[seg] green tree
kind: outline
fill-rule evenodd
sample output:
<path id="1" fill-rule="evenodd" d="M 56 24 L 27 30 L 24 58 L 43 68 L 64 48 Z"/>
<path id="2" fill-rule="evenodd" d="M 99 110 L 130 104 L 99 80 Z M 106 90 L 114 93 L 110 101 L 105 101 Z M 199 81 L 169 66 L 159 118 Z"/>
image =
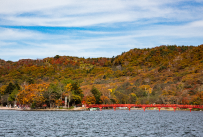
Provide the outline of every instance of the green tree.
<path id="1" fill-rule="evenodd" d="M 8 86 L 6 87 L 5 92 L 6 93 L 7 93 L 11 94 L 15 88 L 18 90 L 20 90 L 20 86 L 18 84 L 14 84 L 10 82 Z"/>
<path id="2" fill-rule="evenodd" d="M 93 86 L 90 92 L 92 93 L 96 100 L 96 104 L 101 104 L 102 102 L 100 98 L 102 94 L 101 95 L 101 91 L 100 93 L 99 90 Z"/>
<path id="3" fill-rule="evenodd" d="M 80 87 L 78 83 L 79 82 L 75 82 L 71 84 L 72 99 L 72 104 L 80 104 L 82 100 L 82 99 L 84 96 Z"/>
<path id="4" fill-rule="evenodd" d="M 54 59 L 59 59 L 60 57 L 61 56 L 58 55 L 54 56 Z"/>
<path id="5" fill-rule="evenodd" d="M 9 102 L 12 102 L 16 100 L 16 97 L 18 93 L 19 92 L 17 88 L 15 88 L 9 96 L 8 99 Z"/>

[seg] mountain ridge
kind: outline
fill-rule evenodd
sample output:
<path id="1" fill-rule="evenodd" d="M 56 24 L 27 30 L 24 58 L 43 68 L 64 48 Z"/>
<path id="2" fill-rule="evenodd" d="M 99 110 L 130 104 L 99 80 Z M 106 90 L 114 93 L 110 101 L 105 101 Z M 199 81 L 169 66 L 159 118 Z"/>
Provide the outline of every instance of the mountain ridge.
<path id="1" fill-rule="evenodd" d="M 30 59 L 23 59 L 16 62 L 0 60 L 0 83 L 2 96 L 5 93 L 5 87 L 8 87 L 9 83 L 18 84 L 22 88 L 24 84 L 28 85 L 32 84 L 49 83 L 63 83 L 62 81 L 69 79 L 70 80 L 78 82 L 83 92 L 84 96 L 83 100 L 90 103 L 93 99 L 93 94 L 90 92 L 93 86 L 97 88 L 101 94 L 102 103 L 140 103 L 144 104 L 153 103 L 198 104 L 203 104 L 203 45 L 195 46 L 182 46 L 170 45 L 166 46 L 162 45 L 163 46 L 145 49 L 132 49 L 115 57 L 109 58 L 102 57 L 98 58 L 89 58 L 65 56 L 61 56 L 57 55 L 53 57 L 49 57 L 42 59 L 38 59 L 34 60 Z"/>

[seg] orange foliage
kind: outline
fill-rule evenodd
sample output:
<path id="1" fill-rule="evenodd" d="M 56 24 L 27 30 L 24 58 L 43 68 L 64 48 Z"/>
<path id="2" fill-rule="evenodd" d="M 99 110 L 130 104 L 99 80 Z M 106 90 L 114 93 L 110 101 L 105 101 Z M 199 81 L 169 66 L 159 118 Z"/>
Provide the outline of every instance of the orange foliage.
<path id="1" fill-rule="evenodd" d="M 62 104 L 62 100 L 59 99 L 55 101 L 55 103 L 57 106 L 61 106 Z"/>
<path id="2" fill-rule="evenodd" d="M 86 104 L 95 104 L 96 102 L 96 100 L 94 96 L 86 96 L 85 99 Z"/>
<path id="3" fill-rule="evenodd" d="M 30 105 L 34 102 L 36 102 L 36 104 L 40 105 L 45 102 L 45 100 L 43 96 L 43 94 L 47 89 L 49 85 L 50 84 L 44 83 L 40 84 L 36 84 L 24 85 L 23 90 L 19 90 L 21 91 L 17 94 L 17 100 L 19 104 L 26 105 Z"/>
<path id="4" fill-rule="evenodd" d="M 106 104 L 110 102 L 110 99 L 108 97 L 103 95 L 102 97 L 101 95 L 101 98 L 102 102 Z"/>

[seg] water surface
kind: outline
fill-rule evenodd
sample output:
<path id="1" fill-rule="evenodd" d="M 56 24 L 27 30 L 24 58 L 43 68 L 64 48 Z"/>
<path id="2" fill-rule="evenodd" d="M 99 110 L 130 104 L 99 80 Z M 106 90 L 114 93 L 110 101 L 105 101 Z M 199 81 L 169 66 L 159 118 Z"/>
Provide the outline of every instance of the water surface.
<path id="1" fill-rule="evenodd" d="M 0 111 L 0 136 L 12 137 L 21 136 L 139 136 L 148 136 L 152 137 L 163 136 L 173 137 L 178 136 L 193 137 L 203 137 L 203 112 L 193 111 L 192 112 L 186 111 L 168 111 L 146 110 L 145 112 L 142 110 L 131 110 L 130 112 L 127 110 L 120 110 L 112 111 L 114 110 L 92 111 L 30 111 L 1 110 Z"/>

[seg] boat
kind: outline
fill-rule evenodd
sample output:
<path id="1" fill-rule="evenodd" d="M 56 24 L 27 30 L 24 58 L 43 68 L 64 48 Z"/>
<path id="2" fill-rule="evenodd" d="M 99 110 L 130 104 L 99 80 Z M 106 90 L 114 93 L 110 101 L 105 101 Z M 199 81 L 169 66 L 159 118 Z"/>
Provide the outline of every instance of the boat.
<path id="1" fill-rule="evenodd" d="M 90 108 L 89 111 L 99 111 L 99 108 Z"/>

